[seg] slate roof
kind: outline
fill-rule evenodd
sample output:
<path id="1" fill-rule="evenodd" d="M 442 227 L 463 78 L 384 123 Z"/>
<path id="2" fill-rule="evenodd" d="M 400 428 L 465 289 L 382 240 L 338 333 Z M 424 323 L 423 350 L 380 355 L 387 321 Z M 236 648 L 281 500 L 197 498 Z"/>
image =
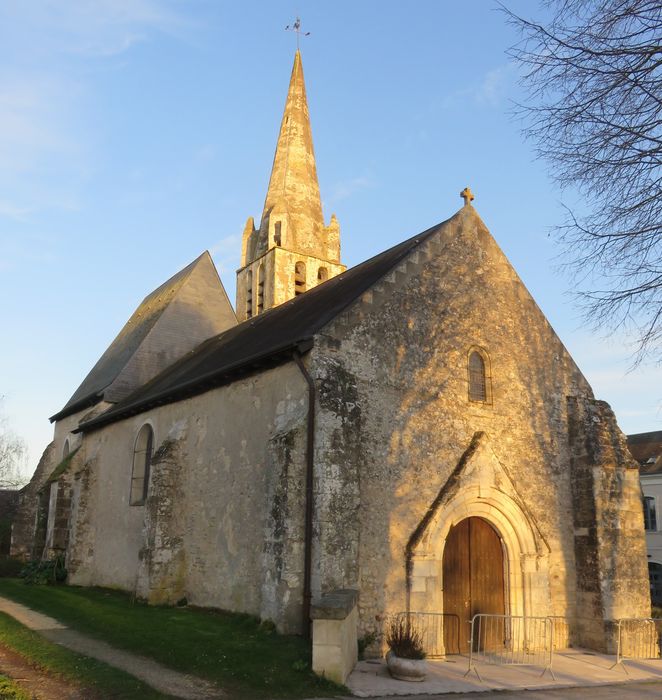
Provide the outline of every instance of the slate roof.
<path id="1" fill-rule="evenodd" d="M 662 473 L 662 431 L 654 431 L 650 432 L 630 435 L 627 435 L 628 447 L 632 455 L 640 464 L 640 474 L 645 475 L 658 474 Z"/>
<path id="2" fill-rule="evenodd" d="M 78 431 L 89 431 L 160 405 L 177 401 L 232 381 L 239 375 L 268 363 L 272 365 L 288 359 L 297 348 L 304 351 L 312 347 L 312 337 L 361 295 L 395 267 L 419 245 L 439 230 L 447 222 L 443 222 L 389 249 L 293 299 L 246 321 L 204 342 L 143 386 L 96 418 L 81 424 Z"/>
<path id="3" fill-rule="evenodd" d="M 53 422 L 94 405 L 104 398 L 104 392 L 117 378 L 159 320 L 170 303 L 196 267 L 208 253 L 204 253 L 145 297 L 131 317 L 91 370 L 63 408 L 49 419 Z"/>

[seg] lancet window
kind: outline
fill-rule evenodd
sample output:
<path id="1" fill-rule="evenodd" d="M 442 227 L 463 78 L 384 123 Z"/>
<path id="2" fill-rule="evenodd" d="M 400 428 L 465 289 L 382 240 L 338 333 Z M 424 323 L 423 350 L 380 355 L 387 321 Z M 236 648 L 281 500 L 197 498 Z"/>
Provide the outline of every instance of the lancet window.
<path id="1" fill-rule="evenodd" d="M 130 497 L 130 505 L 143 505 L 147 496 L 153 448 L 153 432 L 152 427 L 148 424 L 144 424 L 139 431 L 134 447 Z"/>
<path id="2" fill-rule="evenodd" d="M 485 353 L 477 349 L 473 349 L 469 351 L 468 360 L 468 372 L 469 400 L 474 402 L 491 403 L 491 380 L 489 372 L 489 359 Z"/>

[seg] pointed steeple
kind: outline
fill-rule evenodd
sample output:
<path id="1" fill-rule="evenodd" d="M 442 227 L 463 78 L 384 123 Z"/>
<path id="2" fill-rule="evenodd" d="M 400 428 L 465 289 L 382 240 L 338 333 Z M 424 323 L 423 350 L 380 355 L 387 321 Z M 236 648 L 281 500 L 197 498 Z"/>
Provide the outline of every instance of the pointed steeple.
<path id="1" fill-rule="evenodd" d="M 281 304 L 347 269 L 340 261 L 340 227 L 334 215 L 328 226 L 324 224 L 301 57 L 298 49 L 295 57 L 268 188 L 261 220 L 257 228 L 252 217 L 248 219 L 243 233 L 241 267 L 237 272 L 237 315 L 241 321 Z"/>
<path id="2" fill-rule="evenodd" d="M 297 238 L 319 233 L 324 225 L 319 187 L 317 175 L 301 55 L 298 49 L 295 55 L 287 97 L 262 216 L 262 222 L 276 208 L 285 207 L 289 216 L 289 227 Z"/>

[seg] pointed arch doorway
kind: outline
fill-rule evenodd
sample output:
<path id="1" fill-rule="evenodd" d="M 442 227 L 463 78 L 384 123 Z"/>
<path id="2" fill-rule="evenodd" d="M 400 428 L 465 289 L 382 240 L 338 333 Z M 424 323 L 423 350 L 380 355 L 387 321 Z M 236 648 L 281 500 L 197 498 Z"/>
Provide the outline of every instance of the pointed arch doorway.
<path id="1" fill-rule="evenodd" d="M 471 619 L 476 613 L 505 615 L 505 572 L 504 549 L 500 535 L 487 520 L 476 516 L 463 519 L 450 529 L 445 543 L 442 562 L 444 625 L 444 645 L 447 654 L 467 653 L 469 649 Z"/>

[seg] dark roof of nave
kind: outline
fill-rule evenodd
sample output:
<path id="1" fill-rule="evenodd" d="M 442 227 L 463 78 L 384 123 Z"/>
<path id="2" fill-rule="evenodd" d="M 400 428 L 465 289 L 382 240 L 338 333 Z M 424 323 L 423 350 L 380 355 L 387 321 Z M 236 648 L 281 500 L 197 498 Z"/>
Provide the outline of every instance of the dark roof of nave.
<path id="1" fill-rule="evenodd" d="M 657 474 L 662 473 L 662 431 L 651 432 L 635 434 L 627 436 L 628 446 L 630 452 L 640 465 L 640 474 L 645 475 Z"/>
<path id="2" fill-rule="evenodd" d="M 313 336 L 367 290 L 396 266 L 415 248 L 441 228 L 443 222 L 383 252 L 287 302 L 273 308 L 205 341 L 132 394 L 92 420 L 82 423 L 79 430 L 89 431 L 160 405 L 174 402 L 231 382 L 239 376 L 267 366 L 273 366 L 291 358 L 295 350 L 305 351 L 310 349 Z"/>

